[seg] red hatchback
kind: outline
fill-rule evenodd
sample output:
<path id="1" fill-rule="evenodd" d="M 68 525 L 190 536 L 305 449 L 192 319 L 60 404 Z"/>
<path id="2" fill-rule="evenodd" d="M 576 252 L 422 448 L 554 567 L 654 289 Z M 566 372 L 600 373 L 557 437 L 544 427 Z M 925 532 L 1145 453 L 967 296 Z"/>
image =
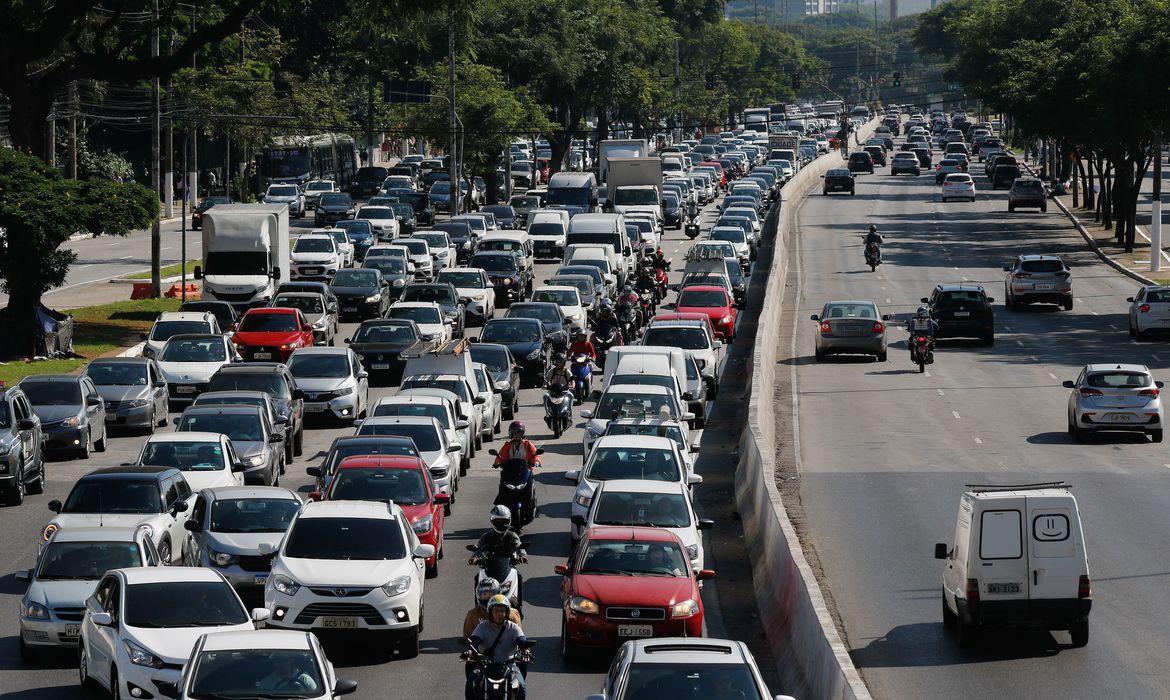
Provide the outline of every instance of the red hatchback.
<path id="1" fill-rule="evenodd" d="M 630 639 L 653 637 L 702 637 L 703 611 L 699 581 L 714 578 L 714 572 L 709 570 L 693 571 L 680 539 L 668 530 L 651 527 L 621 527 L 595 526 L 585 533 L 568 564 L 555 566 L 555 572 L 562 576 L 563 652 L 568 660 L 581 648 L 613 648 Z"/>
<path id="2" fill-rule="evenodd" d="M 355 456 L 344 459 L 337 467 L 323 500 L 392 501 L 400 506 L 420 542 L 432 545 L 437 553 L 426 560 L 428 578 L 438 574 L 438 560 L 442 555 L 443 531 L 445 522 L 444 507 L 449 501 L 448 495 L 438 492 L 425 463 L 420 458 L 400 456 Z"/>
<path id="3" fill-rule="evenodd" d="M 708 317 L 717 337 L 726 340 L 733 340 L 735 336 L 735 327 L 738 311 L 730 294 L 722 287 L 710 285 L 695 285 L 682 288 L 675 306 L 676 313 L 701 313 Z"/>
<path id="4" fill-rule="evenodd" d="M 311 325 L 300 310 L 290 308 L 270 307 L 249 309 L 240 320 L 233 336 L 238 352 L 245 360 L 286 362 L 296 349 L 314 346 L 314 335 Z"/>

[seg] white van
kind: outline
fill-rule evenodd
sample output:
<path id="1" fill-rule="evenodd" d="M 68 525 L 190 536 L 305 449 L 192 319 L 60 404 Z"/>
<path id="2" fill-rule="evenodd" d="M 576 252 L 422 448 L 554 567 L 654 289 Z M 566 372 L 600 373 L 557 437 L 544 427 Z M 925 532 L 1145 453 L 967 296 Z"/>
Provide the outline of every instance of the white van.
<path id="1" fill-rule="evenodd" d="M 634 356 L 652 356 L 663 357 L 669 359 L 669 365 L 680 382 L 685 386 L 686 368 L 684 350 L 678 347 L 658 346 L 626 345 L 611 348 L 607 354 L 602 384 L 603 388 L 609 386 L 611 378 L 625 359 Z"/>
<path id="2" fill-rule="evenodd" d="M 623 283 L 625 274 L 634 270 L 633 252 L 626 238 L 624 215 L 617 213 L 591 213 L 589 214 L 579 214 L 571 219 L 568 233 L 566 237 L 566 245 L 581 243 L 604 244 L 612 248 L 623 264 L 617 268 Z"/>
<path id="3" fill-rule="evenodd" d="M 625 282 L 625 270 L 620 267 L 615 267 L 612 249 L 607 246 L 592 244 L 580 244 L 567 246 L 563 265 L 589 264 L 599 268 L 609 284 L 616 290 L 622 288 Z"/>
<path id="4" fill-rule="evenodd" d="M 481 237 L 476 243 L 475 248 L 476 252 L 485 251 L 497 251 L 512 252 L 518 256 L 522 265 L 531 273 L 535 268 L 533 242 L 527 233 L 519 231 L 492 231 Z"/>
<path id="5" fill-rule="evenodd" d="M 982 626 L 1032 626 L 1052 630 L 1068 630 L 1074 646 L 1084 646 L 1088 640 L 1088 618 L 1092 601 L 1086 551 L 1076 500 L 1064 482 L 995 486 L 970 485 L 960 500 L 954 542 L 935 544 L 935 558 L 944 560 L 943 583 L 943 617 L 945 626 L 957 626 L 959 643 L 967 648 L 976 642 Z"/>

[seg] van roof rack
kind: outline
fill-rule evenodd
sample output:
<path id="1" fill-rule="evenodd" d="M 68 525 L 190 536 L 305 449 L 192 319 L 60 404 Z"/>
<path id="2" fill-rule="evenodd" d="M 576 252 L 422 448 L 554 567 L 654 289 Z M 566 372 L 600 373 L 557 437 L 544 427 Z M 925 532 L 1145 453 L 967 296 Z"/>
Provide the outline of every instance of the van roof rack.
<path id="1" fill-rule="evenodd" d="M 432 349 L 424 350 L 405 350 L 399 356 L 404 359 L 414 359 L 422 357 L 426 355 L 459 355 L 466 351 L 470 348 L 470 342 L 467 338 L 444 341 Z"/>
<path id="2" fill-rule="evenodd" d="M 1062 481 L 1043 482 L 1022 484 L 965 484 L 969 490 L 977 492 L 995 492 L 1006 491 L 1035 490 L 1053 488 L 1072 488 L 1072 484 Z"/>

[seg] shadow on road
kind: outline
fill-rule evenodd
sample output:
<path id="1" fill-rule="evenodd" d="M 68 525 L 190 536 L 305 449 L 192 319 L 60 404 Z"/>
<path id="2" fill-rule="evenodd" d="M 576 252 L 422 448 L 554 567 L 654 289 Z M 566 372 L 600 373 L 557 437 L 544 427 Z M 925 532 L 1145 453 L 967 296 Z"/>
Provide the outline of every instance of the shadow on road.
<path id="1" fill-rule="evenodd" d="M 883 636 L 872 640 L 865 646 L 851 651 L 851 656 L 858 668 L 924 667 L 982 663 L 1054 656 L 1068 646 L 1057 641 L 1053 634 L 1045 630 L 995 629 L 984 629 L 978 644 L 969 651 L 960 649 L 954 635 L 949 633 L 939 621 L 896 626 Z"/>

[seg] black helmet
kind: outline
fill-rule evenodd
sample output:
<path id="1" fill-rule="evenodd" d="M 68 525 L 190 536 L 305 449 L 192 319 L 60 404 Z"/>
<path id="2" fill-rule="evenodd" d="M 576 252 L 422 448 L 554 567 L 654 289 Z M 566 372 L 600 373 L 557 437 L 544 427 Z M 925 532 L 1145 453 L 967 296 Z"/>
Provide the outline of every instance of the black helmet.
<path id="1" fill-rule="evenodd" d="M 869 228 L 869 232 L 872 233 L 876 233 L 877 229 L 876 225 L 872 224 L 870 224 Z"/>

